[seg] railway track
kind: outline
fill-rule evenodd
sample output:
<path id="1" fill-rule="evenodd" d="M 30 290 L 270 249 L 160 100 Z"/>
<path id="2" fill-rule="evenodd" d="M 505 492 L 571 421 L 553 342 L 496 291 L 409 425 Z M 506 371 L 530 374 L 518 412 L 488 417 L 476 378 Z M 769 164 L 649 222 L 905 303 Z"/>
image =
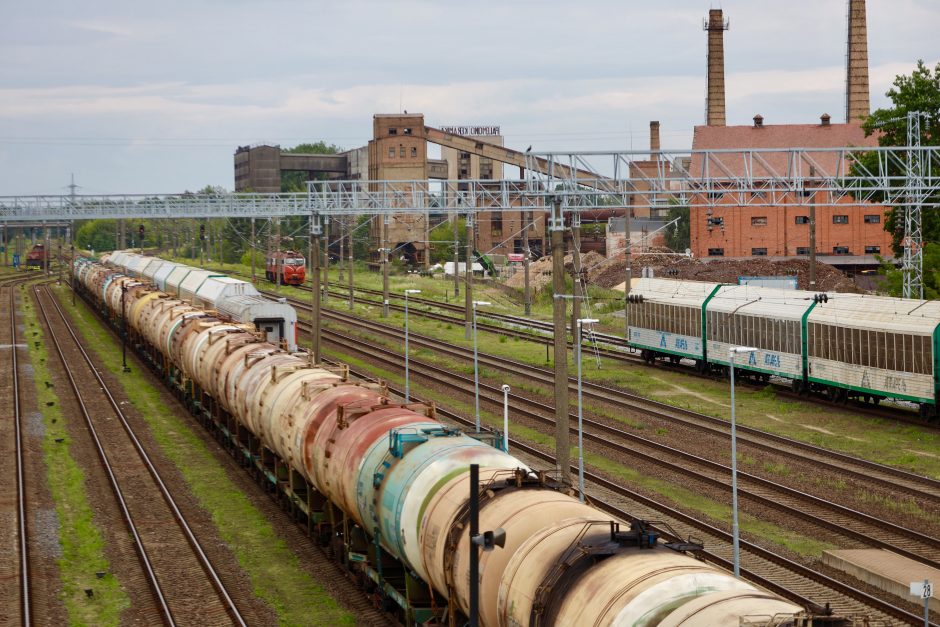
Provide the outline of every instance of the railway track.
<path id="1" fill-rule="evenodd" d="M 940 540 L 918 532 L 745 472 L 739 472 L 739 494 L 744 499 L 761 506 L 774 508 L 801 523 L 823 528 L 847 540 L 846 546 L 854 544 L 860 547 L 885 549 L 921 562 L 935 568 L 940 568 Z M 664 468 L 673 474 L 726 492 L 730 482 L 730 467 L 590 419 L 584 419 L 584 439 L 620 456 L 635 459 Z M 473 379 L 418 360 L 410 360 L 412 373 L 461 394 L 467 394 L 473 387 Z M 400 366 L 402 357 L 395 351 L 374 346 L 358 338 L 327 331 L 327 339 L 346 349 L 352 349 L 392 368 Z M 554 433 L 554 408 L 522 396 L 510 394 L 510 408 L 514 416 L 527 418 L 537 423 L 550 426 Z M 480 385 L 481 399 L 489 402 L 498 410 L 502 404 L 502 391 L 494 386 Z M 577 425 L 577 415 L 571 414 L 572 424 Z M 571 427 L 571 434 L 577 434 L 577 428 Z"/>
<path id="2" fill-rule="evenodd" d="M 908 624 L 918 624 L 922 617 L 873 596 L 848 584 L 828 577 L 815 569 L 788 559 L 747 541 L 741 541 L 741 572 L 743 577 L 801 605 L 818 611 L 827 606 L 842 616 L 867 616 L 876 624 L 896 624 L 898 620 Z M 732 569 L 731 554 L 731 536 L 728 532 L 697 520 L 692 517 L 592 473 L 586 471 L 585 479 L 608 494 L 613 498 L 591 499 L 592 503 L 611 514 L 626 521 L 637 518 L 651 521 L 664 539 L 683 541 L 692 536 L 710 548 L 700 553 L 702 558 L 728 570 Z M 511 447 L 550 465 L 556 464 L 553 455 L 510 437 Z M 473 427 L 473 421 L 442 408 L 437 409 L 438 416 L 466 427 Z M 367 373 L 350 370 L 351 374 L 363 379 L 375 379 Z M 397 394 L 402 394 L 401 390 L 390 389 Z"/>
<path id="3" fill-rule="evenodd" d="M 639 353 L 634 352 L 623 338 L 605 333 L 593 332 L 584 354 L 651 368 L 659 368 L 674 371 L 678 369 L 691 376 L 712 380 L 721 377 L 713 373 L 701 373 L 687 360 L 646 362 Z M 488 311 L 484 307 L 477 312 L 479 330 L 547 345 L 553 344 L 554 328 L 552 323 L 534 319 Z M 877 406 L 855 400 L 841 403 L 862 414 L 875 417 L 884 418 L 933 429 L 937 426 L 927 422 L 917 416 L 915 410 L 897 406 Z M 762 388 L 770 384 L 779 396 L 827 407 L 834 406 L 834 402 L 815 396 L 798 394 L 793 391 L 791 383 L 780 379 L 751 380 L 743 370 L 738 383 L 745 386 Z M 461 315 L 454 316 L 418 307 L 409 307 L 411 313 L 430 319 L 457 325 L 464 325 L 464 307 L 429 299 L 409 298 L 409 302 L 413 301 L 435 308 L 454 312 Z M 309 309 L 309 304 L 287 296 L 287 301 L 296 307 Z M 383 302 L 359 297 L 358 302 L 380 308 Z M 381 291 L 357 288 L 360 292 L 381 296 Z M 404 306 L 390 303 L 389 308 L 394 311 L 403 311 Z M 262 294 L 273 298 L 280 297 L 277 293 L 261 290 Z M 490 318 L 502 324 L 487 324 L 478 318 Z M 305 291 L 311 290 L 307 285 L 292 287 Z M 568 340 L 567 345 L 571 348 L 573 343 Z M 342 296 L 330 292 L 331 296 Z M 393 298 L 402 298 L 396 294 Z"/>
<path id="4" fill-rule="evenodd" d="M 808 465 L 829 472 L 847 476 L 894 491 L 906 494 L 940 506 L 940 481 L 874 462 L 738 424 L 737 437 L 739 446 L 751 447 L 755 450 L 788 457 L 802 466 Z M 582 387 L 585 399 L 602 402 L 620 410 L 634 411 L 726 441 L 728 437 L 728 421 L 689 410 L 651 400 L 616 388 L 585 382 Z M 497 370 L 516 376 L 523 376 L 551 390 L 554 385 L 554 375 L 552 371 L 494 355 L 479 353 L 478 357 L 481 367 Z M 351 317 L 323 309 L 324 318 L 392 340 L 399 344 L 403 333 L 399 328 Z M 411 332 L 408 339 L 415 348 L 426 348 L 458 362 L 472 362 L 472 351 L 426 336 Z M 569 378 L 569 385 L 572 392 L 576 390 L 576 381 Z"/>
<path id="5" fill-rule="evenodd" d="M 151 600 L 151 604 L 141 610 L 148 624 L 184 625 L 221 624 L 247 625 L 246 621 L 196 537 L 185 515 L 177 504 L 123 412 L 74 332 L 68 319 L 47 289 L 35 287 L 34 297 L 54 348 L 85 422 L 116 501 L 117 507 L 139 561 L 139 572 L 124 581 L 124 585 L 138 589 L 138 598 Z"/>
<path id="6" fill-rule="evenodd" d="M 34 622 L 27 515 L 27 492 L 25 467 L 23 414 L 21 402 L 20 379 L 21 372 L 17 353 L 23 345 L 17 329 L 16 287 L 23 279 L 5 279 L 0 286 L 0 324 L 0 347 L 9 351 L 9 376 L 2 377 L 2 415 L 11 417 L 0 422 L 0 441 L 4 450 L 13 452 L 12 456 L 6 454 L 0 462 L 4 479 L 0 484 L 0 499 L 14 506 L 12 515 L 0 517 L 0 534 L 4 556 L 0 570 L 0 589 L 9 608 L 16 607 L 20 624 L 29 626 Z"/>

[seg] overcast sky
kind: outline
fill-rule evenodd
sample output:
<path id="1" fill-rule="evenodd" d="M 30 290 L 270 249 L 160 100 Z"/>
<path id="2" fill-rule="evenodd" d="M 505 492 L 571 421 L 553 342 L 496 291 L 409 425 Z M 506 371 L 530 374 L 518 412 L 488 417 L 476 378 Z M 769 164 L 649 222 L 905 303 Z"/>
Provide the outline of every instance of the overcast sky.
<path id="1" fill-rule="evenodd" d="M 698 0 L 475 1 L 191 0 L 55 0 L 6 3 L 0 27 L 0 195 L 65 193 L 71 172 L 85 194 L 193 191 L 208 184 L 233 189 L 233 152 L 237 145 L 266 142 L 287 146 L 320 139 L 349 149 L 368 142 L 373 113 L 422 112 L 428 125 L 499 124 L 509 146 L 537 151 L 647 149 L 649 120 L 661 120 L 663 149 L 690 149 L 692 128 L 704 120 L 706 34 L 701 27 L 709 8 L 722 8 L 732 24 L 725 37 L 728 124 L 747 124 L 758 111 L 768 124 L 814 122 L 823 111 L 844 122 L 845 0 L 729 0 L 717 5 Z M 919 57 L 934 65 L 940 58 L 940 0 L 867 0 L 872 108 L 886 105 L 884 94 L 897 74 L 910 73 Z"/>

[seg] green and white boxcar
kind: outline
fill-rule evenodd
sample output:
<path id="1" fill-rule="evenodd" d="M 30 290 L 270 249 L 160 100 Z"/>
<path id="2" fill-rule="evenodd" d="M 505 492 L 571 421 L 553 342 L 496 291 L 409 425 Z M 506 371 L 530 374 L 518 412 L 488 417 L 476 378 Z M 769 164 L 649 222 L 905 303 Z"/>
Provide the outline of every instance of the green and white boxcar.
<path id="1" fill-rule="evenodd" d="M 666 358 L 676 361 L 684 357 L 704 363 L 705 355 L 702 332 L 704 325 L 704 307 L 710 297 L 720 288 L 722 284 L 679 280 L 643 278 L 631 290 L 631 297 L 642 297 L 642 302 L 631 302 L 628 306 L 629 326 L 629 341 L 631 346 L 640 349 L 645 359 Z"/>
<path id="2" fill-rule="evenodd" d="M 828 302 L 816 306 L 808 315 L 808 379 L 816 386 L 826 390 L 835 398 L 855 397 L 870 400 L 886 398 L 901 399 L 920 403 L 922 414 L 936 416 L 938 385 L 938 357 L 940 342 L 940 302 L 844 294 L 831 296 Z"/>
<path id="3" fill-rule="evenodd" d="M 735 367 L 759 373 L 766 378 L 774 374 L 802 384 L 804 377 L 804 341 L 803 326 L 807 314 L 815 304 L 812 292 L 742 285 L 725 285 L 709 300 L 706 309 L 706 339 L 709 364 L 730 365 L 729 348 L 738 346 L 755 347 L 758 351 L 735 358 Z"/>

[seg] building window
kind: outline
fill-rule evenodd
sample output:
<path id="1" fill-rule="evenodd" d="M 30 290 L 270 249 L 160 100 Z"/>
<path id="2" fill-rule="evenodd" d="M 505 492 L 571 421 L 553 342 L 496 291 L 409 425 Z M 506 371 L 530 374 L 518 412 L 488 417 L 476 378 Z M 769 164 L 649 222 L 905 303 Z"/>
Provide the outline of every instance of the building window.
<path id="1" fill-rule="evenodd" d="M 813 193 L 814 195 L 815 190 L 811 189 L 805 189 L 805 188 L 800 190 L 800 195 L 805 198 L 812 197 Z"/>
<path id="2" fill-rule="evenodd" d="M 751 226 L 767 226 L 768 220 L 766 216 L 757 216 L 751 218 Z"/>
<path id="3" fill-rule="evenodd" d="M 417 156 L 417 149 L 416 147 L 412 147 L 411 150 L 411 156 L 412 158 L 416 158 Z"/>
<path id="4" fill-rule="evenodd" d="M 850 255 L 849 247 L 845 246 L 833 246 L 833 255 Z"/>
<path id="5" fill-rule="evenodd" d="M 865 253 L 868 254 L 880 254 L 880 246 L 865 246 Z"/>
<path id="6" fill-rule="evenodd" d="M 877 224 L 881 223 L 881 216 L 877 214 L 869 214 L 864 216 L 864 223 L 869 224 Z"/>
<path id="7" fill-rule="evenodd" d="M 834 224 L 848 224 L 849 222 L 848 215 L 833 215 L 832 222 Z"/>
<path id="8" fill-rule="evenodd" d="M 404 128 L 403 130 L 403 134 L 406 135 L 412 135 L 412 129 L 410 128 Z"/>
<path id="9" fill-rule="evenodd" d="M 753 191 L 751 195 L 752 199 L 765 199 L 766 197 L 766 192 L 764 191 Z"/>
<path id="10" fill-rule="evenodd" d="M 722 248 L 709 248 L 708 251 L 708 256 L 724 256 L 724 249 Z"/>
<path id="11" fill-rule="evenodd" d="M 397 128 L 389 128 L 388 130 L 388 134 L 391 136 L 397 135 Z"/>
<path id="12" fill-rule="evenodd" d="M 708 192 L 708 197 L 710 200 L 717 201 L 722 199 L 724 195 L 724 192 L 720 191 L 711 191 L 713 192 Z"/>
<path id="13" fill-rule="evenodd" d="M 491 234 L 494 236 L 502 236 L 503 225 L 502 216 L 500 212 L 496 211 L 491 214 L 490 220 L 491 230 Z"/>
<path id="14" fill-rule="evenodd" d="M 400 158 L 404 158 L 405 156 L 405 148 L 404 146 L 400 146 L 400 150 L 399 154 Z"/>
<path id="15" fill-rule="evenodd" d="M 392 159 L 395 157 L 395 149 L 394 147 L 390 147 L 388 150 L 388 156 L 391 160 Z"/>
<path id="16" fill-rule="evenodd" d="M 810 248 L 808 247 L 797 247 L 796 250 L 796 254 L 799 255 L 809 255 L 810 253 Z"/>
<path id="17" fill-rule="evenodd" d="M 752 248 L 751 253 L 752 256 L 766 256 L 767 254 L 767 248 Z"/>
<path id="18" fill-rule="evenodd" d="M 799 225 L 808 224 L 810 223 L 810 220 L 809 216 L 795 216 L 795 224 Z"/>

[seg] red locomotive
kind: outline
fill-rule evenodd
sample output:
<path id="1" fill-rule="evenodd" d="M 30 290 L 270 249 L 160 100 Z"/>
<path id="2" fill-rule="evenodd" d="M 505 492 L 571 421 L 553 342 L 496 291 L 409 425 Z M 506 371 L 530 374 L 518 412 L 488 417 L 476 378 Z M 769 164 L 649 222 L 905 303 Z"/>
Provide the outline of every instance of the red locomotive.
<path id="1" fill-rule="evenodd" d="M 296 285 L 302 285 L 305 279 L 305 259 L 303 255 L 295 251 L 278 251 L 268 255 L 266 259 L 266 278 L 271 281 L 279 284 Z"/>
<path id="2" fill-rule="evenodd" d="M 27 253 L 26 264 L 26 268 L 39 268 L 41 269 L 45 267 L 46 259 L 46 253 L 44 245 L 34 245 L 30 252 Z"/>

